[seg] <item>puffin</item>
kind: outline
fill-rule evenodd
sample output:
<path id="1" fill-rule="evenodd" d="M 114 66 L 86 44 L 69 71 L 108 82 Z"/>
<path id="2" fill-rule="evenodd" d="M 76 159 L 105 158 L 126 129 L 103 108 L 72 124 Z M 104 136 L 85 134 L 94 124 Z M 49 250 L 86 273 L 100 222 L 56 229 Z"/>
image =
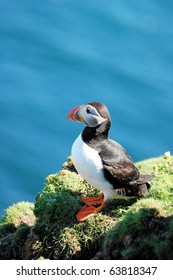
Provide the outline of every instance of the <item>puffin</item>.
<path id="1" fill-rule="evenodd" d="M 118 142 L 114 141 L 109 138 L 109 132 L 111 125 L 111 118 L 108 110 L 106 106 L 99 102 L 88 102 L 90 103 L 73 108 L 68 114 L 67 119 L 76 122 L 80 122 L 85 124 L 85 127 L 74 142 L 71 149 L 71 154 L 74 166 L 80 176 L 95 188 L 101 191 L 100 197 L 83 197 L 82 201 L 84 205 L 77 214 L 76 217 L 79 222 L 85 221 L 86 219 L 102 210 L 106 205 L 107 202 L 113 198 L 120 195 L 125 196 L 135 196 L 142 197 L 146 196 L 150 187 L 149 182 L 153 179 L 154 175 L 150 174 L 141 174 L 126 151 Z"/>

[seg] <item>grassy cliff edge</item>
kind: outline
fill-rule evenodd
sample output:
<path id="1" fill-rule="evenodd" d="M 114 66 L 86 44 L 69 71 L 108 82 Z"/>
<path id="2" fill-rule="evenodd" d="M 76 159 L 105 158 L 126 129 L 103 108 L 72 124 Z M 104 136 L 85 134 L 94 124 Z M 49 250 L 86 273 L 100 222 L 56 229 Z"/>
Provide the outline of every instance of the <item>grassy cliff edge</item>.
<path id="1" fill-rule="evenodd" d="M 169 153 L 165 153 L 165 156 L 150 159 L 135 163 L 142 173 L 154 173 L 155 177 L 151 183 L 151 187 L 146 198 L 138 198 L 134 197 L 113 199 L 101 213 L 95 215 L 84 222 L 80 223 L 76 220 L 75 215 L 82 206 L 81 196 L 98 196 L 99 192 L 87 184 L 75 171 L 70 157 L 59 173 L 49 175 L 46 179 L 44 187 L 36 199 L 36 203 L 20 202 L 9 207 L 0 221 L 0 259 L 95 259 L 173 259 L 173 158 Z"/>

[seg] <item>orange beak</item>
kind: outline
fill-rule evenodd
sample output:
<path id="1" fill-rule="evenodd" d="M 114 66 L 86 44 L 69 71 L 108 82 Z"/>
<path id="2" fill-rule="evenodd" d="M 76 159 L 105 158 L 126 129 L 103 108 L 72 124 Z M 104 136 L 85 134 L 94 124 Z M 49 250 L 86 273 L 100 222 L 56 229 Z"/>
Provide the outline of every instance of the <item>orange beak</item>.
<path id="1" fill-rule="evenodd" d="M 81 117 L 79 110 L 80 112 L 80 108 L 83 106 L 78 106 L 74 108 L 68 113 L 67 118 L 68 120 L 72 120 L 76 122 L 82 122 L 82 115 Z"/>

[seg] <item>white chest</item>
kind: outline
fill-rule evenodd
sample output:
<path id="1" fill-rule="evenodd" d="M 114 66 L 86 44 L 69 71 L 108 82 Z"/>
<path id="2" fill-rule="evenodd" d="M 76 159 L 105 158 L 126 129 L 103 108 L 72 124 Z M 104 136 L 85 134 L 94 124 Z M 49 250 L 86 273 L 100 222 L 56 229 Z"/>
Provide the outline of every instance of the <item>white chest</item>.
<path id="1" fill-rule="evenodd" d="M 83 142 L 80 134 L 76 140 L 75 141 L 72 147 L 72 157 L 74 165 L 78 172 L 81 176 L 84 179 L 90 184 L 100 190 L 104 192 L 111 192 L 111 194 L 106 196 L 112 196 L 112 186 L 109 182 L 105 180 L 103 173 L 103 168 L 101 159 L 97 151 L 92 148 Z"/>

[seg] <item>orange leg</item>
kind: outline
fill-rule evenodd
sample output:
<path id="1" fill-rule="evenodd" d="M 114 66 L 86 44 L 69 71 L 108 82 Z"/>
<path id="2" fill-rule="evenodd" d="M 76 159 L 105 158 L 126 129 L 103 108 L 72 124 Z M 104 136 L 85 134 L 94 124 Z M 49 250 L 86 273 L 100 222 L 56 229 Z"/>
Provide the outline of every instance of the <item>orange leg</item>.
<path id="1" fill-rule="evenodd" d="M 104 198 L 104 194 L 102 192 L 101 194 L 98 198 L 90 197 L 83 197 L 82 200 L 84 203 L 84 204 L 89 205 L 98 205 L 103 203 Z"/>
<path id="2" fill-rule="evenodd" d="M 91 216 L 97 213 L 102 210 L 105 206 L 106 204 L 103 202 L 99 207 L 95 207 L 90 205 L 89 206 L 87 205 L 83 206 L 77 214 L 76 217 L 79 222 L 85 221 L 87 219 Z"/>

